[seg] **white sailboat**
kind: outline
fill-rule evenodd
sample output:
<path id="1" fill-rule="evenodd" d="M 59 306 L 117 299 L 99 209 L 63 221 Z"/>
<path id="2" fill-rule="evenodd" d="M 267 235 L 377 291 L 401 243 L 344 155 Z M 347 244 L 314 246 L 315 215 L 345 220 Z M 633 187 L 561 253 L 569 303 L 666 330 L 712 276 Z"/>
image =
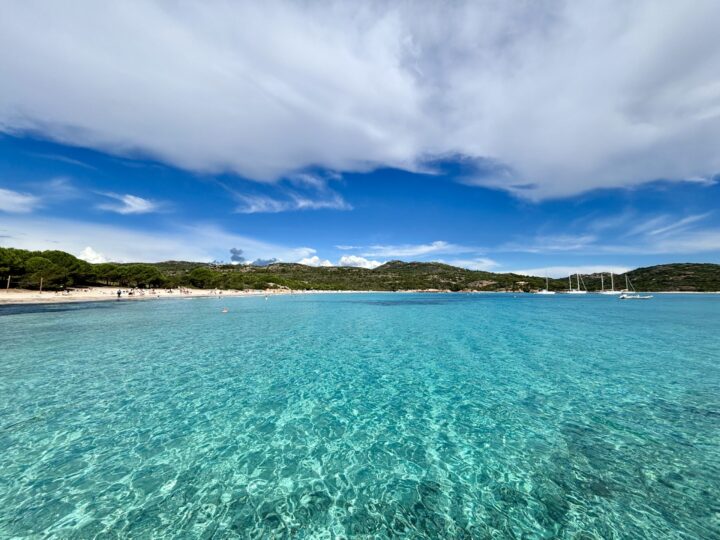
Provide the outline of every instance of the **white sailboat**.
<path id="1" fill-rule="evenodd" d="M 577 278 L 577 289 L 573 289 L 572 287 L 572 283 L 571 276 L 569 276 L 569 289 L 566 294 L 587 294 L 587 290 L 585 290 L 581 289 L 581 283 L 579 274 L 580 273 L 576 274 Z"/>
<path id="2" fill-rule="evenodd" d="M 645 295 L 639 294 L 635 291 L 626 273 L 625 277 L 626 281 L 626 290 L 617 298 L 624 300 L 631 300 L 650 299 L 654 297 L 651 295 Z"/>
<path id="3" fill-rule="evenodd" d="M 538 290 L 536 294 L 545 295 L 553 295 L 557 293 L 554 291 L 549 290 L 548 282 L 548 278 L 546 275 L 546 285 L 545 289 Z"/>
<path id="4" fill-rule="evenodd" d="M 611 284 L 611 289 L 609 290 L 605 290 L 604 287 L 604 283 L 603 274 L 601 274 L 601 283 L 602 289 L 599 294 L 610 295 L 617 295 L 621 294 L 622 291 L 616 291 L 614 288 L 614 276 L 612 272 L 610 272 Z"/>

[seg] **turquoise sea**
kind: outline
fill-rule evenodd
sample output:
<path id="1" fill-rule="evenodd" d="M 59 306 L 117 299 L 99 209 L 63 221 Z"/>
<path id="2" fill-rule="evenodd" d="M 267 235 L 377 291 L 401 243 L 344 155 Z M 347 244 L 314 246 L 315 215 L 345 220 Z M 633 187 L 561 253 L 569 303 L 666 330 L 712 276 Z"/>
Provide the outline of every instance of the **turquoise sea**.
<path id="1" fill-rule="evenodd" d="M 720 295 L 659 295 L 649 301 L 620 301 L 615 298 L 484 294 L 394 294 L 390 293 L 114 302 L 0 308 L 0 538 L 634 538 L 720 539 Z"/>

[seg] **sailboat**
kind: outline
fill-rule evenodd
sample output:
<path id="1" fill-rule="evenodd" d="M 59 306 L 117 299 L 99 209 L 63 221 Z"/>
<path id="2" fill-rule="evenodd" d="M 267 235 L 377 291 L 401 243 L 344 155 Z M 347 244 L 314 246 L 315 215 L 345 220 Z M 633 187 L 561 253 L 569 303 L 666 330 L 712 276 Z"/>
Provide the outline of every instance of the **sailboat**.
<path id="1" fill-rule="evenodd" d="M 651 295 L 646 295 L 638 294 L 635 290 L 628 278 L 627 274 L 625 275 L 626 283 L 626 291 L 621 294 L 618 298 L 624 300 L 631 299 L 650 299 L 654 297 Z M 630 292 L 632 289 L 632 293 Z"/>
<path id="2" fill-rule="evenodd" d="M 600 294 L 609 295 L 617 295 L 621 294 L 622 291 L 616 291 L 614 288 L 614 276 L 612 272 L 610 272 L 611 284 L 611 289 L 609 290 L 605 290 L 604 287 L 604 283 L 603 274 L 601 274 L 601 289 Z"/>
<path id="3" fill-rule="evenodd" d="M 554 291 L 549 290 L 548 282 L 548 278 L 546 275 L 546 285 L 545 289 L 538 290 L 536 294 L 545 295 L 553 295 L 557 293 Z"/>
<path id="4" fill-rule="evenodd" d="M 572 283 L 571 276 L 569 276 L 569 289 L 566 294 L 587 294 L 587 290 L 583 290 L 579 287 L 581 287 L 581 283 L 579 274 L 580 273 L 576 274 L 577 278 L 577 289 L 573 289 L 572 287 Z"/>

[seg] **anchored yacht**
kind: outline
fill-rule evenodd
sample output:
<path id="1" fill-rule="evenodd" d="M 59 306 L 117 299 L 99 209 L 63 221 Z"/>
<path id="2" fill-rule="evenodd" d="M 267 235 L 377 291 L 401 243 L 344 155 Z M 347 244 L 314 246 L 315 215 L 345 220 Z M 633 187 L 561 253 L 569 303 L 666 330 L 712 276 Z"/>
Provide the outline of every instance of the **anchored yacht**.
<path id="1" fill-rule="evenodd" d="M 611 286 L 610 290 L 605 290 L 604 285 L 604 274 L 601 273 L 601 289 L 600 294 L 609 295 L 618 295 L 622 293 L 622 291 L 616 290 L 614 288 L 614 276 L 612 272 L 610 272 Z"/>
<path id="2" fill-rule="evenodd" d="M 622 300 L 632 300 L 649 299 L 653 298 L 653 295 L 643 295 L 636 292 L 629 279 L 626 273 L 625 277 L 626 281 L 626 289 L 618 298 Z"/>
<path id="3" fill-rule="evenodd" d="M 577 279 L 577 289 L 573 289 L 571 276 L 568 277 L 569 281 L 569 290 L 565 293 L 568 294 L 587 294 L 587 290 L 585 289 L 581 289 L 581 281 L 579 273 L 577 275 L 576 273 Z"/>
<path id="4" fill-rule="evenodd" d="M 548 278 L 546 275 L 546 285 L 545 289 L 538 290 L 536 294 L 545 295 L 553 295 L 557 293 L 554 291 L 549 290 L 548 282 Z"/>

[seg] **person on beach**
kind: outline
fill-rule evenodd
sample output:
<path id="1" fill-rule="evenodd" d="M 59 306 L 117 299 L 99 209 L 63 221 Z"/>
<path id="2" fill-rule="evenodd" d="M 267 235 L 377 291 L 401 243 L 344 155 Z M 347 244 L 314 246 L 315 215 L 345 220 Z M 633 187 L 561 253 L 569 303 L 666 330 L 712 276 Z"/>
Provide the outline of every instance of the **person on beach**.
<path id="1" fill-rule="evenodd" d="M 117 295 L 118 300 L 121 296 L 121 291 L 122 290 L 118 289 L 117 294 Z"/>

